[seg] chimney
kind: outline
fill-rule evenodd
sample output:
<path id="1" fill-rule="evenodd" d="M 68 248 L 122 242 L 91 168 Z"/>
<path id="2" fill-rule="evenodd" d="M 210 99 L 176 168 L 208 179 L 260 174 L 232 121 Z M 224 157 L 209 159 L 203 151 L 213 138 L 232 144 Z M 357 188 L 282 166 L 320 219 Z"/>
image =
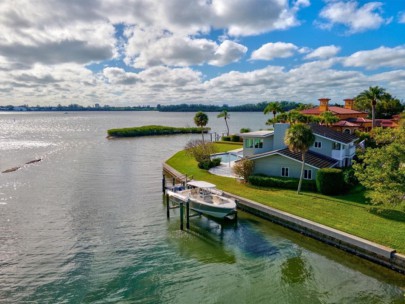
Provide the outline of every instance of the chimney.
<path id="1" fill-rule="evenodd" d="M 354 100 L 352 99 L 344 99 L 345 104 L 344 108 L 346 109 L 353 110 Z"/>
<path id="2" fill-rule="evenodd" d="M 318 99 L 320 103 L 319 110 L 320 112 L 324 112 L 328 111 L 328 103 L 330 99 L 326 98 L 322 98 Z"/>

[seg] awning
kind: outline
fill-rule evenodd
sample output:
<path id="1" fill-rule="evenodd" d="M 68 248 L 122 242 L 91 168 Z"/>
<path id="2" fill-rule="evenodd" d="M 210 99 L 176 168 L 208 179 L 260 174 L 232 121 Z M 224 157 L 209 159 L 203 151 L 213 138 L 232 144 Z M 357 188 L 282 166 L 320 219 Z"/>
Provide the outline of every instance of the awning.
<path id="1" fill-rule="evenodd" d="M 199 188 L 215 188 L 216 186 L 216 185 L 203 181 L 191 181 L 187 183 L 187 185 Z"/>

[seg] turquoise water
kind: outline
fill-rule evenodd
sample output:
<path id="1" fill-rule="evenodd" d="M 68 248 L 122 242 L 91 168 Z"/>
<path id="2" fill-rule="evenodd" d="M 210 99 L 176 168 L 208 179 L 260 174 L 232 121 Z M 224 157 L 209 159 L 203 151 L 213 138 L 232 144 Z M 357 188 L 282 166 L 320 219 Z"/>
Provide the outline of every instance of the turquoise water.
<path id="1" fill-rule="evenodd" d="M 192 218 L 190 231 L 179 231 L 179 210 L 172 210 L 170 221 L 166 219 L 166 210 L 161 192 L 162 162 L 184 146 L 191 139 L 200 137 L 187 135 L 116 140 L 105 140 L 106 128 L 161 124 L 179 126 L 193 126 L 193 113 L 106 113 L 40 113 L 0 114 L 0 170 L 23 164 L 21 169 L 13 173 L 0 174 L 0 303 L 404 303 L 404 276 L 240 211 L 238 224 L 223 224 L 203 218 Z M 236 133 L 241 127 L 264 128 L 266 117 L 260 113 L 231 113 L 230 125 Z M 224 122 L 211 113 L 209 125 L 219 133 L 225 127 Z M 23 163 L 39 157 L 44 158 L 41 162 L 29 165 Z"/>
<path id="2" fill-rule="evenodd" d="M 232 153 L 220 153 L 222 154 L 218 154 L 212 155 L 212 158 L 221 158 L 221 162 L 224 163 L 229 163 L 233 161 L 235 161 L 242 158 L 242 157 L 236 154 Z"/>

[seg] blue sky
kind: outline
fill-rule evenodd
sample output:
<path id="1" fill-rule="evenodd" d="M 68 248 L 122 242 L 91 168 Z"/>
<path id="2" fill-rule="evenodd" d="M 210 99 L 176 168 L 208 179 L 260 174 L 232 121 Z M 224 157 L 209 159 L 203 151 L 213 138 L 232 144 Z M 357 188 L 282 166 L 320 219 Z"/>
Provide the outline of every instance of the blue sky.
<path id="1" fill-rule="evenodd" d="M 106 104 L 119 106 L 169 104 L 178 103 L 233 104 L 254 103 L 263 101 L 284 100 L 316 103 L 318 98 L 327 97 L 340 104 L 343 99 L 353 97 L 370 86 L 379 85 L 401 100 L 405 100 L 405 0 L 382 1 L 308 0 L 166 0 L 77 0 L 29 1 L 17 0 L 1 2 L 0 10 L 0 105 L 52 105 L 77 103 L 85 105 Z"/>

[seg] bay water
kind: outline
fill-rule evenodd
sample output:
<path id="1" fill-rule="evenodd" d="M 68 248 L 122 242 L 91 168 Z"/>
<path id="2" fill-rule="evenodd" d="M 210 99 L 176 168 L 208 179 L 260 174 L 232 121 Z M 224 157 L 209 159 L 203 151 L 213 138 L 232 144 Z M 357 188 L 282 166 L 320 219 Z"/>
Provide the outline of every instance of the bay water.
<path id="1" fill-rule="evenodd" d="M 200 135 L 180 135 L 106 140 L 106 129 L 154 124 L 176 126 L 194 126 L 192 113 L 126 112 L 14 113 L 0 113 L 0 171 L 21 165 L 18 171 L 0 174 L 0 303 L 405 303 L 404 291 L 405 281 L 404 276 L 241 211 L 237 223 L 224 224 L 201 217 L 191 219 L 191 231 L 179 231 L 179 210 L 173 210 L 168 221 L 161 191 L 162 162 L 179 150 L 191 139 Z M 240 128 L 264 129 L 267 117 L 260 113 L 231 113 L 229 123 L 232 132 L 238 132 Z M 217 113 L 209 113 L 209 126 L 218 133 L 226 132 L 225 120 L 216 118 Z M 40 163 L 24 164 L 40 158 Z"/>

